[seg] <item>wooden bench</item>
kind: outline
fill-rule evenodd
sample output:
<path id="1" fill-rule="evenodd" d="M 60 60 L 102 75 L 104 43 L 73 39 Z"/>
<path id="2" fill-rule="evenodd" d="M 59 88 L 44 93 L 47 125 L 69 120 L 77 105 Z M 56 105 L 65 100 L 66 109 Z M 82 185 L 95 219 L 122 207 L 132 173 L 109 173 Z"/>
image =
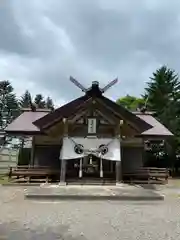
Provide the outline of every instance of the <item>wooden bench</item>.
<path id="1" fill-rule="evenodd" d="M 124 181 L 129 181 L 133 183 L 133 182 L 137 181 L 141 182 L 140 181 L 148 183 L 153 182 L 155 183 L 156 182 L 158 183 L 163 180 L 166 182 L 169 176 L 168 170 L 163 168 L 164 169 L 154 168 L 141 168 L 130 172 L 123 173 L 123 174 Z"/>
<path id="2" fill-rule="evenodd" d="M 28 179 L 28 182 L 30 182 L 32 178 L 36 178 L 38 177 L 42 179 L 43 178 L 45 178 L 47 183 L 48 181 L 49 183 L 49 178 L 51 178 L 56 175 L 60 173 L 60 170 L 52 169 L 51 169 L 48 167 L 26 167 L 19 166 L 14 169 L 10 168 L 9 175 L 9 179 L 12 179 L 12 177 L 16 177 L 17 179 L 21 178 Z"/>
<path id="3" fill-rule="evenodd" d="M 169 176 L 169 172 L 168 169 L 164 168 L 144 168 L 141 170 L 145 170 L 149 172 L 150 177 L 154 179 L 154 178 L 157 179 L 163 179 L 167 180 Z"/>

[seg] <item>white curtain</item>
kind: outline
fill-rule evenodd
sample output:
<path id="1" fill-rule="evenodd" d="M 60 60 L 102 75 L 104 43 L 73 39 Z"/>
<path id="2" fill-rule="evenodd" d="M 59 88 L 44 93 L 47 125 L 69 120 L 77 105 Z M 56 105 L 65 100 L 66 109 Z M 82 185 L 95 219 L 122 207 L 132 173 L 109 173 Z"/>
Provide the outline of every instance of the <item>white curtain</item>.
<path id="1" fill-rule="evenodd" d="M 72 138 L 68 137 L 64 137 L 61 151 L 61 155 L 60 158 L 63 159 L 67 159 L 65 160 L 72 159 L 81 158 L 88 155 L 88 151 L 93 153 L 92 154 L 102 158 L 103 159 L 114 161 L 121 161 L 120 140 L 117 138 L 84 138 L 76 137 Z M 84 152 L 81 154 L 77 154 L 74 149 L 74 148 L 77 144 L 81 144 L 84 148 Z M 102 155 L 96 150 L 98 150 L 100 145 L 106 145 L 108 150 L 106 154 Z"/>

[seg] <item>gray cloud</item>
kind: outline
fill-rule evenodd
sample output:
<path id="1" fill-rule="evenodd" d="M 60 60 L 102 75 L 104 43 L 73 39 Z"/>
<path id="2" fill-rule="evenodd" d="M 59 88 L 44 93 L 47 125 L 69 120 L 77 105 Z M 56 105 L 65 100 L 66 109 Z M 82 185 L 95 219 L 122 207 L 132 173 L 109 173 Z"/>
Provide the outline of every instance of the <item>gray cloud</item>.
<path id="1" fill-rule="evenodd" d="M 21 91 L 28 86 L 35 92 L 44 91 L 49 93 L 60 101 L 66 101 L 78 96 L 81 93 L 68 81 L 69 75 L 73 75 L 83 83 L 87 87 L 92 80 L 99 80 L 103 86 L 110 80 L 117 76 L 120 78 L 120 83 L 109 91 L 108 95 L 115 99 L 120 96 L 128 93 L 136 95 L 142 93 L 146 82 L 154 70 L 163 64 L 167 64 L 172 68 L 179 72 L 180 34 L 179 30 L 180 24 L 180 2 L 176 0 L 171 1 L 167 0 L 140 0 L 134 1 L 130 0 L 122 1 L 90 0 L 92 1 L 76 0 L 78 1 L 68 0 L 61 1 L 55 0 L 50 1 L 44 0 L 35 1 L 13 0 L 8 2 L 4 0 L 4 5 L 0 7 L 0 27 L 1 31 L 0 44 L 0 78 L 8 78 L 13 81 L 13 84 L 17 85 Z M 23 81 L 29 83 L 22 85 Z M 16 67 L 12 67 L 13 63 Z"/>
<path id="2" fill-rule="evenodd" d="M 21 29 L 16 22 L 13 11 L 13 9 L 11 6 L 10 1 L 4 1 L 0 6 L 0 34 L 0 50 L 6 52 L 21 54 L 27 54 L 28 48 L 27 44 L 28 42 L 26 37 L 22 34 Z"/>

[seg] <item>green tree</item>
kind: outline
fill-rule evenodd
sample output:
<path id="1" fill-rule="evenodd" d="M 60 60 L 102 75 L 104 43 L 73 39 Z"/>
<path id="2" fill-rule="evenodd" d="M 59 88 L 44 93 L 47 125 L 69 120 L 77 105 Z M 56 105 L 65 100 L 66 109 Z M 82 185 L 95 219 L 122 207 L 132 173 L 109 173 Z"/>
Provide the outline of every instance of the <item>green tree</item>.
<path id="1" fill-rule="evenodd" d="M 41 95 L 43 94 L 38 94 L 35 96 L 34 103 L 36 104 L 37 108 L 46 108 L 46 101 L 45 101 L 43 96 Z"/>
<path id="2" fill-rule="evenodd" d="M 0 128 L 2 129 L 6 128 L 9 123 L 20 114 L 20 111 L 18 101 L 14 93 L 13 92 L 14 89 L 13 88 L 9 81 L 5 80 L 4 81 L 0 81 Z"/>
<path id="3" fill-rule="evenodd" d="M 134 110 L 134 111 L 143 107 L 145 103 L 145 102 L 144 98 L 138 98 L 134 96 L 126 95 L 126 96 L 121 98 L 117 100 L 117 104 L 121 105 L 130 110 Z"/>
<path id="4" fill-rule="evenodd" d="M 153 73 L 153 77 L 151 77 L 149 83 L 148 81 L 147 86 L 145 89 L 145 93 L 144 98 L 148 98 L 147 103 L 148 109 L 149 109 L 156 112 L 156 115 L 162 123 L 166 125 L 169 129 L 175 133 L 177 129 L 177 125 L 180 119 L 178 118 L 180 117 L 179 110 L 180 86 L 180 83 L 178 77 L 178 76 L 175 72 L 175 71 L 170 69 L 165 66 L 163 66 L 155 72 Z"/>
<path id="5" fill-rule="evenodd" d="M 180 83 L 177 75 L 174 70 L 170 69 L 163 65 L 162 67 L 154 72 L 152 77 L 151 77 L 149 83 L 148 81 L 147 86 L 145 89 L 145 93 L 144 97 L 148 99 L 147 104 L 148 109 L 156 112 L 156 116 L 159 120 L 162 123 L 172 132 L 173 132 L 176 137 L 169 142 L 172 148 L 171 154 L 175 157 L 175 153 L 178 153 L 180 150 L 179 148 L 180 144 L 180 105 L 179 101 L 180 97 Z"/>
<path id="6" fill-rule="evenodd" d="M 164 112 L 167 107 L 169 107 L 169 104 L 174 106 L 174 104 L 178 102 L 177 101 L 179 98 L 180 84 L 178 76 L 175 72 L 175 71 L 170 69 L 165 66 L 163 66 L 155 72 L 154 72 L 152 77 L 151 77 L 149 83 L 148 81 L 147 86 L 145 89 L 145 93 L 144 97 L 149 99 L 148 100 L 148 108 L 149 108 L 154 111 L 159 115 Z"/>
<path id="7" fill-rule="evenodd" d="M 53 110 L 54 110 L 54 106 L 53 101 L 50 97 L 47 97 L 46 102 L 46 108 Z"/>
<path id="8" fill-rule="evenodd" d="M 29 108 L 31 104 L 32 100 L 32 98 L 30 93 L 27 89 L 25 92 L 21 97 L 19 101 L 20 107 L 23 108 Z"/>

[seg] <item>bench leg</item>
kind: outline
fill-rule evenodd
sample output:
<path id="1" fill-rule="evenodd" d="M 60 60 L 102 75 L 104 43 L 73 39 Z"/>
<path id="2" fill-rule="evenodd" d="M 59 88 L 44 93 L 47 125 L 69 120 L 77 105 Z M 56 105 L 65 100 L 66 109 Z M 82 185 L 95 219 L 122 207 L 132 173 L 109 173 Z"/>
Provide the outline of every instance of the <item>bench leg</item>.
<path id="1" fill-rule="evenodd" d="M 132 184 L 132 178 L 130 178 L 130 184 Z"/>
<path id="2" fill-rule="evenodd" d="M 8 180 L 11 180 L 12 176 L 12 167 L 10 167 L 10 170 L 8 176 Z"/>
<path id="3" fill-rule="evenodd" d="M 30 183 L 31 179 L 31 177 L 28 177 L 28 183 Z"/>
<path id="4" fill-rule="evenodd" d="M 165 184 L 169 183 L 168 182 L 168 177 L 165 177 Z"/>
<path id="5" fill-rule="evenodd" d="M 13 175 L 9 174 L 8 179 L 8 181 L 12 180 L 12 176 Z"/>
<path id="6" fill-rule="evenodd" d="M 48 176 L 46 176 L 46 183 L 50 182 L 49 181 Z"/>

